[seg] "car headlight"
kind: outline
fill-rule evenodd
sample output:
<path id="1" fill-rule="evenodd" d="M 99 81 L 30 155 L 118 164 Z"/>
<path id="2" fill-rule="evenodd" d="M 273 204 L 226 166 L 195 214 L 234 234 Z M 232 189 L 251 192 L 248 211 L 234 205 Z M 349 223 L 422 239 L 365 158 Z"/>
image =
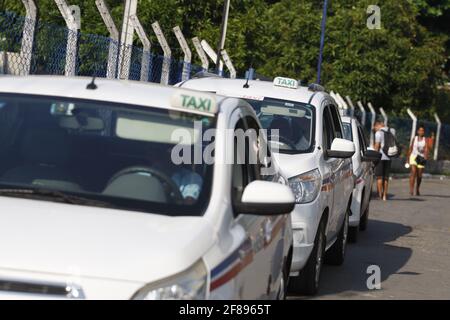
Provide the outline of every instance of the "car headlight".
<path id="1" fill-rule="evenodd" d="M 295 200 L 297 204 L 307 203 L 311 202 L 315 200 L 320 190 L 322 177 L 318 169 L 313 170 L 305 173 L 291 178 L 289 180 L 289 184 L 295 196 Z"/>
<path id="2" fill-rule="evenodd" d="M 135 300 L 202 300 L 206 299 L 207 287 L 207 271 L 203 261 L 200 261 L 187 270 L 169 278 L 148 284 L 136 292 L 132 298 Z"/>

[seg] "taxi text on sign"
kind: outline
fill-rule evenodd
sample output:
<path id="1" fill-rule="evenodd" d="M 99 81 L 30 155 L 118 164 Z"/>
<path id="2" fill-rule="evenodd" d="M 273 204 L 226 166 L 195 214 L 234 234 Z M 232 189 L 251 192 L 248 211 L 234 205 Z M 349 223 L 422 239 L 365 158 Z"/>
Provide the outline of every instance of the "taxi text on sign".
<path id="1" fill-rule="evenodd" d="M 297 89 L 298 87 L 298 81 L 294 79 L 286 78 L 282 77 L 278 77 L 274 79 L 274 85 L 277 86 L 289 88 L 293 89 Z"/>
<path id="2" fill-rule="evenodd" d="M 195 111 L 205 113 L 213 114 L 217 112 L 217 105 L 216 100 L 214 96 L 208 94 L 198 93 L 193 93 L 189 91 L 183 92 L 183 91 L 174 95 L 171 100 L 171 105 L 172 107 L 185 109 L 187 111 Z"/>

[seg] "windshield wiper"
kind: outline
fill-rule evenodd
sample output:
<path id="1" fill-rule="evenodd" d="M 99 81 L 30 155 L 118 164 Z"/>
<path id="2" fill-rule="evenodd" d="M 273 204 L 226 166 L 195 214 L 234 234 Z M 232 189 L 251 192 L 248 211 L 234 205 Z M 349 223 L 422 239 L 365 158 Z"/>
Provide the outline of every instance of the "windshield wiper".
<path id="1" fill-rule="evenodd" d="M 46 198 L 50 198 L 62 202 L 71 204 L 86 205 L 90 205 L 104 207 L 113 207 L 115 206 L 107 202 L 100 201 L 65 193 L 60 191 L 38 188 L 0 188 L 0 195 L 20 197 L 29 197 Z"/>

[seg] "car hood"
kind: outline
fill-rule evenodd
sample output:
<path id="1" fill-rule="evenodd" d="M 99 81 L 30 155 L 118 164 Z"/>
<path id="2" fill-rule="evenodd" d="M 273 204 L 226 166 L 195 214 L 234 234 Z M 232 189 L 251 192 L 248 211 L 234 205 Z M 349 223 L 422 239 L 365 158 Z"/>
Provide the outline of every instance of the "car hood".
<path id="1" fill-rule="evenodd" d="M 279 165 L 282 172 L 286 177 L 291 178 L 317 168 L 317 155 L 313 153 L 301 154 L 291 154 L 275 153 L 273 154 Z"/>
<path id="2" fill-rule="evenodd" d="M 34 200 L 0 197 L 0 250 L 1 254 L 0 269 L 34 273 L 43 273 L 65 275 L 76 269 L 79 276 L 148 283 L 183 271 L 202 257 L 214 242 L 214 232 L 208 221 L 201 217 L 173 217 L 144 213 L 65 204 Z"/>

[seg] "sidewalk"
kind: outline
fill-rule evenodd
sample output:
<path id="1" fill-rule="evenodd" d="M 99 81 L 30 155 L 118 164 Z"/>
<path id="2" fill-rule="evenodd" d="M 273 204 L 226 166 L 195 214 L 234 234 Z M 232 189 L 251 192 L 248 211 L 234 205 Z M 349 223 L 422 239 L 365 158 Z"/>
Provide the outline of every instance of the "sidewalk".
<path id="1" fill-rule="evenodd" d="M 450 176 L 444 175 L 434 174 L 424 173 L 422 177 L 424 179 L 428 179 L 445 180 L 450 179 Z M 409 179 L 409 173 L 391 173 L 390 179 Z"/>

